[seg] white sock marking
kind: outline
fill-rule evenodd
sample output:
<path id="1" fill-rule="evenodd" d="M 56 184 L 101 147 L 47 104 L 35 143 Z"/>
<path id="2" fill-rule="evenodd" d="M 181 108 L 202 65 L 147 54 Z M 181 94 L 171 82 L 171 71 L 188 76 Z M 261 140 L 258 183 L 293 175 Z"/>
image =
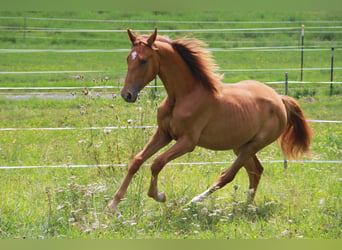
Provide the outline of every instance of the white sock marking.
<path id="1" fill-rule="evenodd" d="M 204 192 L 193 198 L 190 202 L 190 203 L 199 202 L 203 201 L 204 199 L 205 198 L 210 195 L 211 192 L 209 188 L 208 190 L 207 190 Z"/>

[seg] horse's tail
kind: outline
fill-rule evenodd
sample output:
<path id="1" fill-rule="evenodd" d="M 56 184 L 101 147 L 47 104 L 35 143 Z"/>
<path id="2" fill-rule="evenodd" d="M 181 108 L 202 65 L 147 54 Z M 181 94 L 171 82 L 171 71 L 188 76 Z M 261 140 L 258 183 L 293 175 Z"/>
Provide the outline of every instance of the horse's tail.
<path id="1" fill-rule="evenodd" d="M 302 110 L 296 100 L 288 96 L 282 96 L 282 100 L 286 108 L 287 116 L 287 124 L 285 130 L 280 138 L 280 143 L 282 150 L 286 157 L 290 158 L 297 159 L 301 156 L 306 154 L 310 154 L 310 146 L 312 138 L 312 131 L 306 119 Z"/>

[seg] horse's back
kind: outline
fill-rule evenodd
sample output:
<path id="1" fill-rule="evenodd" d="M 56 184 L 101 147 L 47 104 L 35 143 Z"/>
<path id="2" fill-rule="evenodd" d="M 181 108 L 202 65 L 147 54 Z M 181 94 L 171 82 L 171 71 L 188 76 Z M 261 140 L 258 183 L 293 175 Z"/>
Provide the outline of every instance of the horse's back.
<path id="1" fill-rule="evenodd" d="M 232 84 L 223 84 L 221 95 L 221 101 L 226 102 L 237 102 L 242 107 L 248 108 L 250 104 L 254 110 L 257 107 L 261 107 L 265 105 L 268 107 L 279 109 L 281 109 L 276 111 L 285 111 L 284 106 L 281 97 L 275 90 L 268 86 L 263 83 L 253 80 L 247 80 Z"/>
<path id="2" fill-rule="evenodd" d="M 279 96 L 275 90 L 261 82 L 253 80 L 245 80 L 237 83 L 231 84 L 223 84 L 223 92 L 226 93 L 232 90 L 238 91 L 243 92 L 241 91 L 250 92 L 254 97 L 261 96 L 265 96 L 277 98 Z"/>

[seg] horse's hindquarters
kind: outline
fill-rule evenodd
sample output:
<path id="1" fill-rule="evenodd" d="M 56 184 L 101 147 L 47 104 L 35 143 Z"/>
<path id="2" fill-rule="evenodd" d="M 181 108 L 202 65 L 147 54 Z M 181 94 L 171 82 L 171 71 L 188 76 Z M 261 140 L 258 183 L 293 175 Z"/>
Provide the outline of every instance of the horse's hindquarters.
<path id="1" fill-rule="evenodd" d="M 280 96 L 272 89 L 263 84 L 252 81 L 250 82 L 244 82 L 240 84 L 224 85 L 221 96 L 217 99 L 215 104 L 207 107 L 206 112 L 212 113 L 207 123 L 201 134 L 198 144 L 199 146 L 215 150 L 223 150 L 236 149 L 258 137 L 265 142 L 261 141 L 261 146 L 265 146 L 277 139 L 284 130 L 286 123 L 286 111 Z"/>

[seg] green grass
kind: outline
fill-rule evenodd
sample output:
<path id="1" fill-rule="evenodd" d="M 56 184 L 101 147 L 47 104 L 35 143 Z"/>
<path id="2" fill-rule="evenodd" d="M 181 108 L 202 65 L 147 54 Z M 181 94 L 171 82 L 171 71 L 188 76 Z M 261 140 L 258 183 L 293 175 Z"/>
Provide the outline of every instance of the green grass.
<path id="1" fill-rule="evenodd" d="M 103 214 L 103 210 L 122 180 L 126 172 L 126 167 L 90 168 L 61 168 L 1 170 L 1 182 L 3 186 L 1 193 L 2 204 L 1 209 L 2 238 L 26 237 L 31 238 L 221 238 L 337 238 L 341 237 L 341 202 L 340 198 L 341 190 L 341 170 L 339 164 L 290 163 L 290 167 L 285 171 L 280 163 L 265 163 L 265 172 L 254 204 L 246 204 L 246 192 L 249 179 L 242 169 L 233 183 L 206 200 L 202 205 L 187 207 L 186 203 L 194 196 L 209 187 L 217 177 L 227 166 L 223 164 L 191 166 L 167 166 L 160 176 L 161 189 L 166 193 L 168 200 L 166 204 L 158 204 L 146 196 L 151 171 L 145 165 L 134 179 L 130 187 L 125 201 L 119 205 L 120 216 L 110 217 Z M 43 131 L 1 131 L 1 163 L 7 166 L 36 165 L 93 164 L 109 164 L 128 163 L 132 156 L 140 150 L 152 133 L 152 129 L 113 130 L 108 134 L 101 130 Z M 53 100 L 45 101 L 40 99 L 18 100 L 3 100 L 1 104 L 1 115 L 7 123 L 0 127 L 122 126 L 127 126 L 128 119 L 137 125 L 155 125 L 155 105 L 158 101 L 151 101 L 147 91 L 137 104 L 129 105 L 118 99 L 80 97 L 72 100 Z M 315 134 L 313 146 L 314 160 L 341 160 L 341 124 L 312 124 Z M 339 119 L 341 115 L 341 97 L 304 98 L 300 100 L 306 114 L 313 119 Z M 236 157 L 230 152 L 216 152 L 198 148 L 194 152 L 178 159 L 173 162 L 199 162 L 232 161 Z M 283 159 L 278 145 L 273 144 L 259 153 L 260 159 L 264 161 Z M 22 114 L 26 115 L 20 120 Z"/>
<path id="2" fill-rule="evenodd" d="M 150 179 L 150 171 L 147 165 L 143 166 L 134 178 L 125 199 L 119 206 L 117 216 L 108 216 L 102 212 L 125 176 L 128 167 L 51 168 L 0 169 L 0 239 L 22 238 L 35 239 L 63 238 L 80 239 L 181 239 L 185 238 L 216 239 L 338 239 L 342 237 L 341 165 L 333 163 L 290 163 L 285 171 L 282 163 L 271 163 L 267 161 L 284 159 L 278 145 L 274 143 L 261 151 L 258 155 L 265 168 L 255 202 L 251 204 L 246 203 L 248 177 L 244 170 L 240 171 L 233 182 L 198 205 L 186 206 L 194 196 L 207 189 L 227 166 L 227 164 L 169 165 L 160 173 L 160 189 L 165 192 L 168 201 L 164 204 L 158 203 L 146 196 Z M 125 103 L 119 96 L 118 89 L 102 91 L 92 90 L 91 95 L 85 95 L 82 89 L 63 92 L 67 98 L 62 99 L 24 98 L 12 97 L 18 95 L 30 95 L 33 91 L 0 91 L 0 128 L 126 127 L 156 124 L 156 107 L 165 95 L 165 91 L 159 88 L 155 99 L 151 89 L 144 90 L 136 104 Z M 153 128 L 131 129 L 91 130 L 76 129 L 70 130 L 0 131 L 0 167 L 9 166 L 101 165 L 128 164 L 131 158 L 141 150 L 153 132 Z M 79 86 L 85 89 L 90 86 L 101 85 L 115 85 L 126 75 L 125 53 L 49 53 L 38 54 L 15 53 L 1 54 L 0 71 L 95 70 L 110 71 L 105 73 L 85 73 L 83 80 L 75 79 L 76 74 L 16 75 L 0 75 L 0 87 L 51 86 Z M 292 20 L 297 27 L 304 20 L 340 20 L 340 15 L 331 13 L 259 12 L 246 13 L 238 12 L 173 13 L 147 12 L 128 13 L 106 12 L 52 13 L 44 12 L 0 12 L 0 16 L 16 16 L 101 19 L 110 19 L 243 21 L 256 20 Z M 0 39 L 1 48 L 32 49 L 86 49 L 91 48 L 110 49 L 130 47 L 125 34 L 69 34 L 67 38 L 63 33 L 27 33 L 25 41 L 20 33 L 2 32 Z M 335 86 L 334 95 L 329 97 L 329 85 L 290 84 L 289 95 L 297 97 L 308 119 L 331 120 L 341 120 L 342 113 L 341 87 Z M 299 68 L 301 52 L 213 52 L 221 69 L 256 68 Z M 331 161 L 342 159 L 341 124 L 311 123 L 314 131 L 313 149 L 313 160 Z M 298 45 L 298 34 L 216 34 L 194 34 L 209 43 L 210 47 L 224 47 L 210 41 L 221 40 L 242 42 L 223 44 L 227 47 L 270 46 L 271 41 L 293 41 L 287 45 Z M 89 29 L 122 29 L 128 26 L 134 29 L 153 29 L 154 23 L 137 24 L 133 23 L 56 22 L 39 20 L 27 20 L 27 26 L 76 28 Z M 236 158 L 232 152 L 218 152 L 197 148 L 193 152 L 177 159 L 174 163 L 219 162 L 230 162 Z M 225 74 L 225 82 L 233 82 L 249 78 L 265 81 L 284 81 L 284 72 L 229 72 Z M 329 67 L 330 51 L 305 52 L 305 67 Z M 329 71 L 306 71 L 303 79 L 307 81 L 329 81 Z M 157 28 L 164 29 L 209 28 L 204 24 L 173 24 L 160 23 Z M 341 39 L 338 34 L 328 37 L 308 33 L 307 41 L 333 40 L 328 47 Z M 23 19 L 2 20 L 2 26 L 22 26 Z M 250 24 L 218 24 L 217 28 L 251 28 Z M 299 71 L 290 71 L 288 80 L 299 80 Z M 336 68 L 341 66 L 341 56 L 337 48 L 335 62 Z M 284 85 L 271 85 L 280 93 L 284 93 Z M 338 69 L 335 73 L 335 81 L 341 81 L 342 74 Z M 112 39 L 114 41 L 82 40 L 78 38 Z M 49 36 L 53 39 L 35 39 L 28 36 Z M 253 27 L 270 27 L 266 24 L 258 24 Z M 111 77 L 108 82 L 101 81 L 106 76 Z M 170 34 L 173 39 L 178 34 Z M 244 41 L 252 42 L 246 45 Z"/>
<path id="3" fill-rule="evenodd" d="M 103 214 L 103 210 L 123 175 L 123 169 L 102 172 L 98 169 L 20 170 L 4 171 L 2 183 L 6 188 L 6 195 L 2 194 L 3 203 L 1 216 L 2 238 L 20 238 L 24 235 L 28 238 L 175 238 L 210 238 L 225 239 L 228 235 L 230 239 L 277 238 L 337 239 L 341 237 L 341 203 L 340 199 L 341 191 L 338 179 L 338 166 L 325 166 L 314 164 L 310 166 L 294 164 L 285 172 L 280 164 L 265 164 L 266 169 L 255 204 L 245 203 L 247 176 L 243 171 L 239 174 L 233 184 L 218 192 L 201 205 L 189 207 L 185 205 L 193 195 L 207 187 L 218 174 L 217 168 L 210 167 L 215 174 L 208 174 L 202 169 L 185 168 L 181 169 L 168 167 L 161 176 L 161 188 L 168 194 L 168 201 L 164 204 L 159 204 L 147 198 L 146 194 L 149 171 L 144 168 L 134 179 L 125 201 L 119 205 L 120 214 L 115 217 L 108 217 Z M 322 177 L 327 181 L 322 183 Z"/>

